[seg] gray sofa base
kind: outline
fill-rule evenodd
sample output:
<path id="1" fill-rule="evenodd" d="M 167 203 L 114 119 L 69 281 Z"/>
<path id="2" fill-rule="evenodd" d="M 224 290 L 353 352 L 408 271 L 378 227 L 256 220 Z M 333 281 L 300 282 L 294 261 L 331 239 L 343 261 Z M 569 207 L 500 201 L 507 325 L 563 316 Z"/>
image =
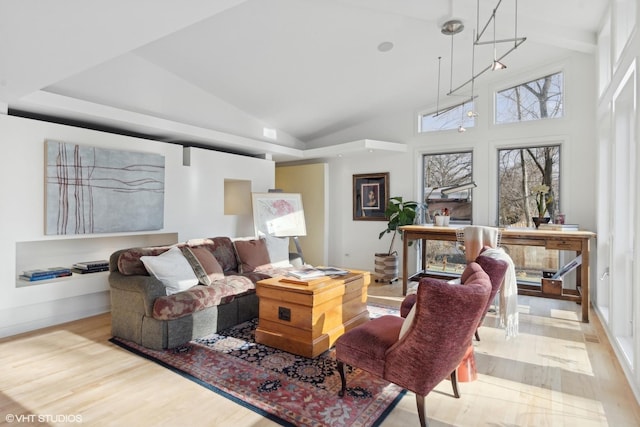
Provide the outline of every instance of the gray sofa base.
<path id="1" fill-rule="evenodd" d="M 117 308 L 121 307 L 132 307 L 132 304 L 117 304 L 114 300 L 130 299 L 134 293 L 120 290 L 112 289 L 112 335 L 141 345 L 145 347 L 158 350 L 178 347 L 194 339 L 208 335 L 252 319 L 258 316 L 258 298 L 255 293 L 247 294 L 234 298 L 231 302 L 207 308 L 175 320 L 159 320 L 141 313 Z"/>

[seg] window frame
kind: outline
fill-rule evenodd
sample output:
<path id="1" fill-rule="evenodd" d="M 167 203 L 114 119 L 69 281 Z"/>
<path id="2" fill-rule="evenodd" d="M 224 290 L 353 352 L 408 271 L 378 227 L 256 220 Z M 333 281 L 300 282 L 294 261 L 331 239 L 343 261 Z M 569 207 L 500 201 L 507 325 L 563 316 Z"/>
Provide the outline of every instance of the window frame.
<path id="1" fill-rule="evenodd" d="M 474 150 L 471 148 L 461 148 L 459 149 L 444 149 L 420 153 L 421 157 L 421 171 L 420 194 L 420 200 L 427 205 L 427 210 L 430 212 L 428 217 L 423 218 L 423 222 L 428 222 L 429 218 L 433 223 L 432 212 L 433 208 L 429 207 L 427 199 L 428 199 L 427 188 L 433 188 L 426 186 L 426 177 L 427 157 L 430 156 L 449 155 L 468 154 L 470 157 L 469 164 L 471 168 L 469 181 L 473 181 L 474 173 Z M 470 202 L 470 215 L 468 220 L 455 220 L 451 219 L 450 224 L 473 224 L 473 189 L 469 190 Z M 451 183 L 439 188 L 455 185 L 454 183 Z"/>
<path id="2" fill-rule="evenodd" d="M 557 179 L 558 179 L 557 190 L 558 194 L 557 207 L 556 211 L 564 213 L 562 197 L 567 193 L 564 191 L 563 176 L 567 174 L 566 167 L 565 140 L 554 138 L 555 139 L 545 140 L 528 141 L 515 144 L 506 144 L 492 147 L 495 153 L 494 158 L 495 164 L 491 166 L 492 170 L 495 175 L 495 211 L 492 216 L 494 219 L 496 226 L 502 227 L 510 225 L 500 223 L 500 169 L 500 152 L 503 150 L 518 150 L 530 148 L 538 148 L 558 146 L 559 155 Z M 569 218 L 568 222 L 572 222 Z"/>

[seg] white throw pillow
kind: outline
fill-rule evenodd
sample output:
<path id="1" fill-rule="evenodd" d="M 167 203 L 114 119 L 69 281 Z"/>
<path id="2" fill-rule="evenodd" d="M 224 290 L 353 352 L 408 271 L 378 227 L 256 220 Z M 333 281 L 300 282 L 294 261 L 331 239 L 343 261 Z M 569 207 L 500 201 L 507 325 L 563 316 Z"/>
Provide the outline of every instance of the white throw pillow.
<path id="1" fill-rule="evenodd" d="M 414 304 L 410 311 L 407 315 L 402 325 L 399 335 L 399 340 L 403 338 L 404 336 L 408 331 L 414 320 L 416 307 L 416 304 Z"/>
<path id="2" fill-rule="evenodd" d="M 145 256 L 139 257 L 147 270 L 163 283 L 166 288 L 166 294 L 171 295 L 188 289 L 198 284 L 198 280 L 191 266 L 180 249 L 176 247 L 172 247 L 167 251 L 157 256 Z"/>
<path id="3" fill-rule="evenodd" d="M 266 244 L 267 250 L 269 254 L 271 265 L 275 268 L 291 267 L 289 259 L 289 237 L 277 237 L 270 235 L 265 235 Z"/>

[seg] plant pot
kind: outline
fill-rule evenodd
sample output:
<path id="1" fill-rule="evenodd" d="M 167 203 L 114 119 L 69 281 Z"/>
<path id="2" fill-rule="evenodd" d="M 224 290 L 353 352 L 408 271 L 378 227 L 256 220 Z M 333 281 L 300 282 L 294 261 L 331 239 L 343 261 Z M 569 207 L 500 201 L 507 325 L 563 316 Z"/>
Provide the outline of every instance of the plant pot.
<path id="1" fill-rule="evenodd" d="M 387 282 L 392 283 L 398 279 L 398 257 L 396 251 L 390 254 L 384 253 L 375 253 L 375 269 L 374 273 L 376 282 Z"/>
<path id="2" fill-rule="evenodd" d="M 449 224 L 450 216 L 444 215 L 439 215 L 435 216 L 435 225 L 438 226 L 449 226 Z"/>
<path id="3" fill-rule="evenodd" d="M 532 217 L 532 219 L 537 230 L 540 224 L 545 223 L 549 223 L 550 219 L 550 217 L 542 217 L 544 218 L 536 217 Z"/>

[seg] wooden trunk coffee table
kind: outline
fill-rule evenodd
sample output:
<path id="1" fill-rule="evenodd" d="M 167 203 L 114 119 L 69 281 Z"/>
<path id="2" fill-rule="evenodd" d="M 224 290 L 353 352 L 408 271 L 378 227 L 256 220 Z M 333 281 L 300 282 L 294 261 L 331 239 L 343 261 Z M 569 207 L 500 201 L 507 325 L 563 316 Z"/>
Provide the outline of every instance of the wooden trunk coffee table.
<path id="1" fill-rule="evenodd" d="M 256 292 L 259 299 L 259 323 L 255 333 L 256 342 L 280 349 L 295 354 L 307 357 L 315 357 L 332 347 L 338 337 L 352 328 L 369 320 L 369 314 L 367 308 L 367 289 L 370 282 L 370 272 L 351 270 L 348 275 L 311 280 L 306 284 L 288 283 L 276 277 L 259 281 L 256 286 Z"/>

